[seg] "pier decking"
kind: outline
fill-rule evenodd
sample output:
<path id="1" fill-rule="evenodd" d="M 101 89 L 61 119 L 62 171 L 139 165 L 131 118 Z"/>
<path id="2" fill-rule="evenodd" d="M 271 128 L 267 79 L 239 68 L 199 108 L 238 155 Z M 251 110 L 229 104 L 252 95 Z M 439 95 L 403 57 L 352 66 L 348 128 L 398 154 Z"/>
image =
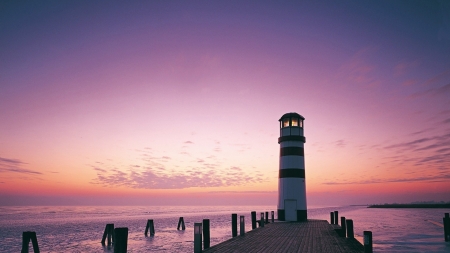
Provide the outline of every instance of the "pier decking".
<path id="1" fill-rule="evenodd" d="M 243 252 L 247 253 L 254 252 L 328 252 L 336 253 L 341 252 L 349 253 L 358 252 L 364 252 L 364 248 L 357 240 L 341 237 L 338 234 L 334 229 L 340 227 L 336 225 L 331 225 L 325 220 L 309 220 L 306 222 L 277 222 L 268 224 L 264 227 L 253 230 L 247 233 L 243 236 L 237 236 L 227 241 L 223 242 L 203 251 L 208 253 L 217 252 L 221 252 L 225 253 L 232 252 Z"/>

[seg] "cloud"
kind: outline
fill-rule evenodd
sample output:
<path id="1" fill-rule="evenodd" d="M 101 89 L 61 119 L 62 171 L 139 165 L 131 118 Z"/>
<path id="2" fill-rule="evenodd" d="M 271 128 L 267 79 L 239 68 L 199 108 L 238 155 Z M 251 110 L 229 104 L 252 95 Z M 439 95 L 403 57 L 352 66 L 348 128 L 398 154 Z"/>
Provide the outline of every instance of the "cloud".
<path id="1" fill-rule="evenodd" d="M 337 147 L 342 148 L 346 146 L 346 145 L 345 141 L 341 139 L 342 140 L 339 140 L 334 142 Z"/>
<path id="2" fill-rule="evenodd" d="M 184 144 L 193 144 L 193 142 L 191 141 L 185 141 Z"/>
<path id="3" fill-rule="evenodd" d="M 36 171 L 22 168 L 23 165 L 28 164 L 17 159 L 12 159 L 0 157 L 0 173 L 3 172 L 9 172 L 25 174 L 29 174 L 42 175 L 43 173 Z"/>
<path id="4" fill-rule="evenodd" d="M 416 61 L 411 61 L 407 62 L 405 61 L 398 64 L 394 67 L 394 73 L 396 76 L 400 76 L 403 75 L 419 66 L 420 64 L 418 60 L 414 60 Z"/>
<path id="5" fill-rule="evenodd" d="M 448 173 L 444 173 L 442 174 L 431 176 L 418 177 L 408 178 L 402 178 L 380 179 L 382 178 L 376 179 L 372 179 L 356 181 L 331 181 L 325 182 L 322 184 L 331 185 L 339 185 L 360 184 L 370 184 L 389 183 L 410 182 L 448 182 L 450 179 L 450 174 Z"/>
<path id="6" fill-rule="evenodd" d="M 131 188 L 148 189 L 182 189 L 194 187 L 213 187 L 236 186 L 244 185 L 254 183 L 260 183 L 268 180 L 262 174 L 246 173 L 241 168 L 234 166 L 222 168 L 217 164 L 209 163 L 205 163 L 188 170 L 180 171 L 168 170 L 164 166 L 160 167 L 148 166 L 141 166 L 141 168 L 136 168 L 131 166 L 126 170 L 93 167 L 93 170 L 97 172 L 97 177 L 90 183 L 99 184 L 108 187 L 113 187 L 122 186 Z"/>
<path id="7" fill-rule="evenodd" d="M 371 64 L 368 58 L 376 49 L 375 47 L 367 47 L 360 50 L 355 54 L 351 58 L 351 59 L 346 62 L 341 66 L 339 70 L 338 77 L 344 78 L 348 82 L 356 84 L 363 84 L 373 86 L 377 84 L 377 79 L 374 74 L 376 69 L 375 65 Z"/>

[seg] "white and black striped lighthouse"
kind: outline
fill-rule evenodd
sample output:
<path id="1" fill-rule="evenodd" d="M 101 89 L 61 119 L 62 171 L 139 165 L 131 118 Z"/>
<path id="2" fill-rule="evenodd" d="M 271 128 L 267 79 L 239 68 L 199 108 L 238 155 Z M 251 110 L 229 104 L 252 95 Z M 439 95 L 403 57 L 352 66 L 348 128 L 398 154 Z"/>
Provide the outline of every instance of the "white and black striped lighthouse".
<path id="1" fill-rule="evenodd" d="M 280 147 L 279 174 L 278 193 L 279 193 L 278 202 L 278 219 L 284 221 L 307 221 L 307 216 L 306 189 L 305 184 L 305 171 L 304 148 L 305 139 L 304 134 L 304 126 L 303 122 L 305 118 L 297 113 L 286 113 L 279 119 L 280 125 L 280 136 L 278 140 Z"/>

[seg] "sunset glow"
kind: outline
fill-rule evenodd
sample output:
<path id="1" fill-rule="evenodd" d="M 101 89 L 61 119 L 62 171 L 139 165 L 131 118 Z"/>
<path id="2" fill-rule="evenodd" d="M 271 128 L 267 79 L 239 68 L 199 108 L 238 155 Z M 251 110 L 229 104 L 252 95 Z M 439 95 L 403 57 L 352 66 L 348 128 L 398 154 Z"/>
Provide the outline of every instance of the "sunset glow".
<path id="1" fill-rule="evenodd" d="M 296 112 L 304 116 L 305 166 L 308 205 L 320 206 L 421 201 L 450 201 L 450 31 L 450 6 L 449 2 L 409 1 L 322 1 L 318 2 L 164 1 L 123 2 L 63 1 L 27 2 L 7 1 L 0 5 L 0 205 L 205 205 L 276 204 L 278 175 L 280 117 L 285 113 Z"/>

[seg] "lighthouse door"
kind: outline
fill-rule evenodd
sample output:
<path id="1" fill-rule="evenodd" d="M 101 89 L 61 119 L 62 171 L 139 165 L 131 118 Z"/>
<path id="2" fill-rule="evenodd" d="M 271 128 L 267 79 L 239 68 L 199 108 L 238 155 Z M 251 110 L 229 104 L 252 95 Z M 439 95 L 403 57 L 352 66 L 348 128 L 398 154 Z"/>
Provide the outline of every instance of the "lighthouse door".
<path id="1" fill-rule="evenodd" d="M 284 204 L 285 210 L 285 220 L 288 221 L 297 221 L 297 201 L 293 199 L 286 199 Z"/>

